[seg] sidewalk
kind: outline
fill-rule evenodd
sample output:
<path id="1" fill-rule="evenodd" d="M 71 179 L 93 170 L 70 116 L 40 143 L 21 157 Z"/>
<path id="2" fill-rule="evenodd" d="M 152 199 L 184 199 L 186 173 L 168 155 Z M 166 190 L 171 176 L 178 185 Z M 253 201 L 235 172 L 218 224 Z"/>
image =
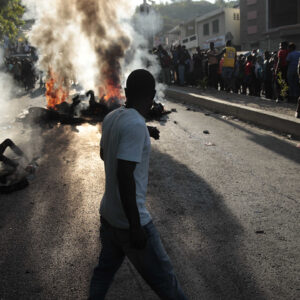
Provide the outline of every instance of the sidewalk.
<path id="1" fill-rule="evenodd" d="M 223 92 L 210 89 L 204 91 L 196 88 L 172 86 L 166 90 L 166 96 L 170 98 L 178 101 L 200 106 L 209 110 L 234 116 L 242 120 L 247 121 L 284 133 L 291 134 L 300 139 L 300 119 L 295 118 L 296 103 L 287 103 L 283 102 L 277 103 L 274 101 L 263 98 Z"/>

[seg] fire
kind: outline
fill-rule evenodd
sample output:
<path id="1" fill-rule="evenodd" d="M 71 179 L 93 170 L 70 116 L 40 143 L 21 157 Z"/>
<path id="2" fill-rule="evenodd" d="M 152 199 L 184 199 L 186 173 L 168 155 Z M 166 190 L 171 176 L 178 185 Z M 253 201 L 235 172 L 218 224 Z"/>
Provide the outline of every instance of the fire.
<path id="1" fill-rule="evenodd" d="M 49 74 L 48 75 L 49 77 L 46 83 L 46 90 L 47 108 L 57 110 L 56 105 L 60 104 L 64 102 L 68 99 L 69 95 L 69 91 L 64 87 L 63 86 L 63 80 L 58 77 L 52 70 L 49 70 Z"/>
<path id="2" fill-rule="evenodd" d="M 116 100 L 121 100 L 125 99 L 124 95 L 121 94 L 121 87 L 117 84 L 116 84 L 111 80 L 107 80 L 104 87 L 101 87 L 99 91 L 100 98 L 104 99 L 107 103 L 109 101 L 113 102 Z"/>

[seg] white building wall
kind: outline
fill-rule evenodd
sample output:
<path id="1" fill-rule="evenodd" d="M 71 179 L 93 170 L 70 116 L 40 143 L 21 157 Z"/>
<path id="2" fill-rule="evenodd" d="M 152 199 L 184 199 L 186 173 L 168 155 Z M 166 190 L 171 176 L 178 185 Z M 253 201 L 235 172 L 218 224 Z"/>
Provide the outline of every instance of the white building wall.
<path id="1" fill-rule="evenodd" d="M 218 14 L 201 21 L 197 22 L 198 36 L 198 45 L 202 48 L 206 49 L 209 48 L 209 43 L 210 41 L 223 40 L 225 39 L 225 15 L 223 11 Z M 218 32 L 213 33 L 213 22 L 216 20 L 220 21 L 219 22 L 219 28 Z M 209 24 L 209 33 L 208 35 L 204 35 L 204 26 L 205 24 Z"/>
<path id="2" fill-rule="evenodd" d="M 234 38 L 232 39 L 232 43 L 235 45 L 241 45 L 240 36 L 240 9 L 238 8 L 226 8 L 224 9 L 225 17 L 225 35 L 229 32 L 231 33 Z"/>
<path id="3" fill-rule="evenodd" d="M 192 22 L 192 20 L 184 24 L 179 24 L 180 32 L 180 43 L 186 46 L 187 49 L 191 51 L 199 47 L 203 49 L 208 49 L 211 41 L 215 42 L 215 46 L 220 48 L 225 46 L 226 39 L 227 38 L 229 31 L 234 38 L 233 41 L 234 45 L 240 45 L 240 8 L 225 8 L 223 9 L 219 9 L 200 17 L 195 18 L 195 35 L 187 36 L 186 27 L 185 25 Z M 213 32 L 213 23 L 215 20 L 219 20 L 219 28 L 218 32 Z M 209 34 L 204 36 L 204 25 L 209 23 Z"/>

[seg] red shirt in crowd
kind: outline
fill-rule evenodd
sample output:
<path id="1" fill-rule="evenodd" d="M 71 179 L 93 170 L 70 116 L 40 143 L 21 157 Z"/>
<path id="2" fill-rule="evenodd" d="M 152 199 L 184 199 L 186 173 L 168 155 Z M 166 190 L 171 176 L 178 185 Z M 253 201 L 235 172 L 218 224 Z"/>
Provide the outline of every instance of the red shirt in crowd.
<path id="1" fill-rule="evenodd" d="M 282 49 L 280 51 L 279 49 L 278 55 L 278 59 L 280 59 L 280 63 L 279 67 L 285 67 L 287 66 L 287 62 L 286 59 L 288 54 L 288 50 Z"/>
<path id="2" fill-rule="evenodd" d="M 251 75 L 252 74 L 252 70 L 253 66 L 252 62 L 247 62 L 245 68 L 245 75 Z"/>

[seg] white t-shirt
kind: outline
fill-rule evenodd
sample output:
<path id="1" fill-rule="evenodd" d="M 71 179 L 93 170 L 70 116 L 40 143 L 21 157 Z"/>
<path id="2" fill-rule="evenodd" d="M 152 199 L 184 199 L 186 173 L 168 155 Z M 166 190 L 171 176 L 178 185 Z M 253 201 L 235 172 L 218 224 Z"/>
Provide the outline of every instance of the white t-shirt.
<path id="1" fill-rule="evenodd" d="M 129 108 L 121 107 L 107 115 L 103 121 L 102 130 L 102 136 L 100 144 L 101 148 L 103 149 L 106 179 L 105 192 L 100 205 L 100 213 L 113 227 L 128 229 L 129 223 L 124 211 L 120 197 L 117 176 L 117 160 L 120 159 L 137 163 L 134 171 L 134 175 L 136 187 L 136 201 L 140 216 L 140 222 L 142 226 L 145 225 L 151 221 L 151 217 L 145 205 L 147 189 L 148 179 L 149 159 L 151 146 L 149 133 L 143 117 L 133 108 Z"/>

